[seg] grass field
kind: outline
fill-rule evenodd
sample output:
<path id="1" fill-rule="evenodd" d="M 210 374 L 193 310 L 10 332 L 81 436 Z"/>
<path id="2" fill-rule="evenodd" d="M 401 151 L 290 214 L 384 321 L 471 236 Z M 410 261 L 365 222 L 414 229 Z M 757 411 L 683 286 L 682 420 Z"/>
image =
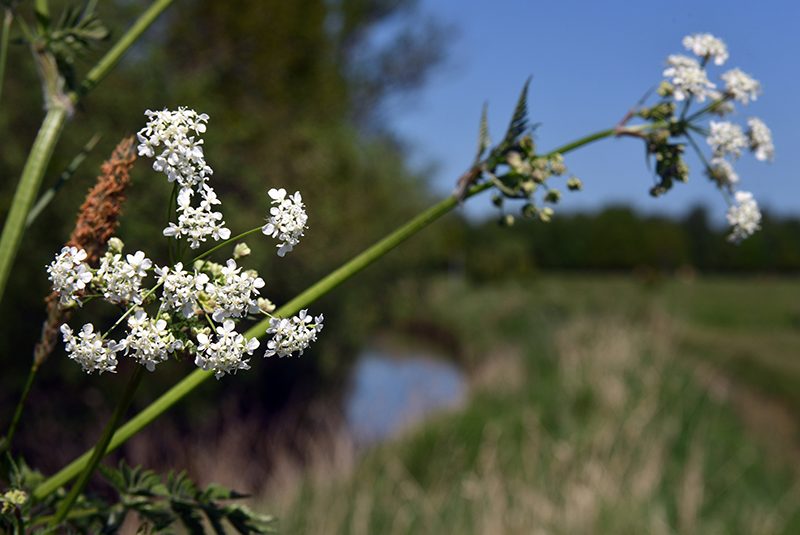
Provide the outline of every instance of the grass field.
<path id="1" fill-rule="evenodd" d="M 800 486 L 797 426 L 800 416 L 800 281 L 760 279 L 686 279 L 644 284 L 632 278 L 551 276 L 530 281 L 476 286 L 453 280 L 400 288 L 406 304 L 397 311 L 398 322 L 419 320 L 420 312 L 461 341 L 458 359 L 468 371 L 473 389 L 468 404 L 458 412 L 438 415 L 398 440 L 373 449 L 357 462 L 335 452 L 347 445 L 323 447 L 316 466 L 293 481 L 285 480 L 264 498 L 264 507 L 278 516 L 285 533 L 800 533 Z"/>

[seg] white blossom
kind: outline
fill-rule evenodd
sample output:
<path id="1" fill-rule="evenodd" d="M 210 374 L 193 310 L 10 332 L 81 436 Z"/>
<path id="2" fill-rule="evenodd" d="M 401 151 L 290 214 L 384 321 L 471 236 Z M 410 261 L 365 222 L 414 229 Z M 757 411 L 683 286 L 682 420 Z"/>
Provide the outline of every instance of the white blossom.
<path id="1" fill-rule="evenodd" d="M 316 341 L 316 335 L 323 329 L 323 318 L 322 314 L 313 319 L 304 308 L 298 315 L 291 318 L 271 318 L 269 327 L 266 332 L 272 336 L 267 345 L 266 357 L 277 355 L 281 357 L 287 357 L 298 351 L 300 356 L 312 341 Z"/>
<path id="2" fill-rule="evenodd" d="M 133 255 L 128 254 L 123 262 L 121 253 L 114 254 L 108 253 L 102 258 L 100 266 L 96 274 L 96 278 L 102 287 L 104 298 L 110 302 L 115 304 L 132 302 L 136 304 L 142 304 L 143 296 L 141 285 L 144 278 L 152 267 L 152 261 L 145 256 L 144 252 L 138 251 Z"/>
<path id="3" fill-rule="evenodd" d="M 705 71 L 696 60 L 687 56 L 679 55 L 670 55 L 667 60 L 668 68 L 663 71 L 663 75 L 669 78 L 674 88 L 674 100 L 681 101 L 691 96 L 693 96 L 701 103 L 708 97 L 714 98 L 717 94 L 715 90 L 715 85 L 709 81 Z"/>
<path id="4" fill-rule="evenodd" d="M 729 207 L 726 217 L 732 228 L 728 239 L 734 242 L 738 242 L 755 233 L 760 228 L 761 214 L 752 193 L 738 190 L 735 194 L 735 203 Z"/>
<path id="5" fill-rule="evenodd" d="M 722 78 L 725 82 L 726 92 L 730 94 L 734 99 L 746 105 L 751 101 L 756 101 L 758 95 L 761 91 L 761 87 L 759 82 L 744 72 L 736 68 L 722 74 Z"/>
<path id="6" fill-rule="evenodd" d="M 216 240 L 224 240 L 230 238 L 230 230 L 225 227 L 222 213 L 213 210 L 213 206 L 221 203 L 216 194 L 210 186 L 203 184 L 200 190 L 201 200 L 198 207 L 192 206 L 192 197 L 195 191 L 188 187 L 180 189 L 177 199 L 178 224 L 170 222 L 168 227 L 164 229 L 163 234 L 168 237 L 179 239 L 183 237 L 187 238 L 189 244 L 192 249 L 197 249 L 209 236 Z"/>
<path id="7" fill-rule="evenodd" d="M 287 196 L 286 190 L 282 188 L 278 189 L 272 188 L 268 192 L 272 205 L 267 223 L 262 229 L 263 234 L 279 239 L 277 255 L 282 257 L 299 243 L 299 239 L 304 235 L 304 231 L 307 227 L 308 218 L 299 192 Z"/>
<path id="8" fill-rule="evenodd" d="M 69 325 L 63 324 L 60 328 L 69 358 L 79 363 L 84 371 L 90 374 L 95 371 L 101 372 L 115 372 L 117 363 L 116 354 L 121 348 L 116 342 L 103 340 L 94 330 L 94 326 L 90 323 L 86 323 L 76 337 Z"/>
<path id="9" fill-rule="evenodd" d="M 235 331 L 233 320 L 226 320 L 222 326 L 216 328 L 215 338 L 213 338 L 203 332 L 197 333 L 198 349 L 195 360 L 195 364 L 202 369 L 208 371 L 214 371 L 217 380 L 226 374 L 232 374 L 243 369 L 249 369 L 248 359 L 244 358 L 244 353 L 251 355 L 260 344 L 256 338 L 247 339 L 241 334 Z"/>
<path id="10" fill-rule="evenodd" d="M 74 247 L 63 247 L 61 251 L 47 267 L 48 275 L 53 291 L 59 294 L 60 304 L 65 305 L 73 301 L 80 303 L 76 296 L 92 280 L 93 276 L 88 266 L 84 261 L 87 257 L 87 251 Z"/>
<path id="11" fill-rule="evenodd" d="M 195 271 L 191 273 L 183 269 L 183 265 L 179 262 L 171 269 L 167 266 L 155 269 L 163 288 L 161 310 L 180 310 L 186 318 L 193 316 L 198 305 L 199 294 L 210 280 L 206 274 Z"/>
<path id="12" fill-rule="evenodd" d="M 747 140 L 740 126 L 726 121 L 716 122 L 711 120 L 710 125 L 710 134 L 707 138 L 707 143 L 711 146 L 714 157 L 722 157 L 726 155 L 730 155 L 735 158 L 740 157 L 742 149 L 748 146 Z"/>
<path id="13" fill-rule="evenodd" d="M 733 186 L 739 182 L 739 177 L 731 163 L 722 158 L 713 158 L 710 163 L 709 176 L 723 186 Z"/>
<path id="14" fill-rule="evenodd" d="M 164 110 L 160 111 L 145 110 L 145 114 L 149 120 L 145 127 L 136 134 L 139 141 L 138 152 L 140 156 L 155 157 L 152 169 L 166 174 L 170 182 L 176 181 L 183 187 L 192 187 L 204 182 L 213 172 L 205 160 L 202 145 L 203 141 L 191 134 L 201 135 L 205 132 L 208 115 L 199 113 L 181 106 L 177 111 Z"/>
<path id="15" fill-rule="evenodd" d="M 264 280 L 251 270 L 242 272 L 233 259 L 229 259 L 226 264 L 221 270 L 221 275 L 219 279 L 207 284 L 205 290 L 214 306 L 213 318 L 216 322 L 228 317 L 241 317 L 251 313 L 255 313 L 259 311 L 258 303 L 259 289 L 265 286 Z"/>
<path id="16" fill-rule="evenodd" d="M 167 322 L 163 319 L 157 319 L 149 318 L 145 311 L 138 309 L 128 320 L 129 334 L 119 342 L 120 349 L 124 351 L 125 355 L 129 355 L 142 365 L 149 371 L 154 371 L 156 364 L 167 360 L 170 353 L 182 348 L 182 342 L 175 339 L 174 335 L 167 330 Z"/>
<path id="17" fill-rule="evenodd" d="M 774 148 L 771 131 L 764 122 L 757 118 L 753 117 L 748 120 L 748 131 L 749 145 L 755 156 L 759 161 L 772 160 L 774 157 Z"/>
<path id="18" fill-rule="evenodd" d="M 682 42 L 685 48 L 691 51 L 699 57 L 712 59 L 716 65 L 723 65 L 729 56 L 725 43 L 721 40 L 708 33 L 699 33 L 684 37 Z"/>

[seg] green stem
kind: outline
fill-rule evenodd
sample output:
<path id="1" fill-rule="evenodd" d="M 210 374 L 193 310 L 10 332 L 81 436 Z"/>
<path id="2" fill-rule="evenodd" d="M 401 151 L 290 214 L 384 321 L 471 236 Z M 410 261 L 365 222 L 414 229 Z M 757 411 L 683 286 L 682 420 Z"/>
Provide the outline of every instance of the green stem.
<path id="1" fill-rule="evenodd" d="M 39 189 L 43 175 L 59 138 L 68 113 L 65 103 L 54 103 L 49 98 L 50 104 L 26 163 L 0 237 L 0 302 L 3 296 L 13 261 L 16 256 L 25 226 L 26 220 L 35 196 Z M 124 53 L 170 4 L 173 0 L 156 0 L 140 17 L 88 74 L 81 87 L 81 96 L 93 88 L 117 63 Z M 79 95 L 73 92 L 68 96 L 74 104 L 79 99 Z"/>
<path id="2" fill-rule="evenodd" d="M 94 88 L 116 65 L 125 53 L 149 27 L 167 7 L 171 5 L 173 0 L 157 0 L 148 7 L 136 21 L 117 42 L 98 62 L 89 72 L 80 87 L 79 94 L 72 93 L 70 97 L 74 103 Z"/>
<path id="3" fill-rule="evenodd" d="M 29 154 L 15 193 L 0 239 L 0 300 L 1 302 L 10 273 L 13 261 L 16 256 L 21 240 L 28 214 L 37 192 L 55 146 L 67 117 L 67 109 L 62 106 L 53 106 L 48 110 Z"/>
<path id="4" fill-rule="evenodd" d="M 14 19 L 12 10 L 9 8 L 4 9 L 4 15 L 2 29 L 2 34 L 0 34 L 0 97 L 2 94 L 2 90 L 4 79 L 5 67 L 6 67 L 11 25 Z"/>
<path id="5" fill-rule="evenodd" d="M 63 185 L 72 177 L 91 151 L 92 151 L 101 137 L 100 134 L 95 134 L 84 146 L 59 176 L 55 183 L 42 195 L 30 211 L 26 220 L 26 227 L 29 227 L 52 200 Z"/>
<path id="6" fill-rule="evenodd" d="M 274 312 L 275 317 L 286 317 L 296 313 L 362 270 L 460 204 L 460 200 L 453 195 L 426 210 L 307 289 Z M 105 453 L 113 451 L 191 392 L 215 373 L 198 368 L 162 395 L 129 421 L 118 429 L 109 442 Z M 68 482 L 81 471 L 90 458 L 90 452 L 86 452 L 46 480 L 33 490 L 33 497 L 39 501 Z M 613 128 L 586 136 L 574 142 L 559 147 L 547 154 L 566 153 L 598 140 L 620 134 Z M 247 338 L 264 336 L 270 319 L 264 319 L 243 334 Z M 492 182 L 484 182 L 469 189 L 463 199 L 471 197 L 491 188 Z M 633 127 L 626 130 L 641 131 L 647 128 Z"/>
<path id="7" fill-rule="evenodd" d="M 259 231 L 262 229 L 262 226 L 258 226 L 222 242 L 218 244 L 212 248 L 197 256 L 192 260 L 194 261 L 202 259 L 208 256 L 214 252 L 224 247 L 229 244 L 249 235 Z"/>
<path id="8" fill-rule="evenodd" d="M 38 366 L 35 362 L 31 367 L 13 416 L 6 435 L 4 444 L 3 446 L 6 451 L 10 451 L 15 432 L 22 415 L 23 409 L 38 369 Z"/>
<path id="9" fill-rule="evenodd" d="M 62 522 L 77 498 L 82 492 L 91 476 L 107 450 L 108 445 L 121 420 L 131 403 L 135 392 L 142 378 L 145 367 L 136 365 L 134 371 L 116 408 L 101 437 L 92 451 L 91 456 L 85 465 L 78 479 L 65 499 L 61 503 L 53 521 L 52 525 L 56 526 Z"/>

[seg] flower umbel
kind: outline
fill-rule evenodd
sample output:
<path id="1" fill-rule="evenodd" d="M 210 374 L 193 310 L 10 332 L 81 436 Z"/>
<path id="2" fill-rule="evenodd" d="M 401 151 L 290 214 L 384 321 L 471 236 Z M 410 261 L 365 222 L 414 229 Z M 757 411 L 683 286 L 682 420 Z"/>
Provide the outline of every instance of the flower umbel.
<path id="1" fill-rule="evenodd" d="M 735 202 L 728 210 L 726 217 L 732 229 L 728 239 L 731 241 L 738 242 L 751 235 L 760 229 L 761 214 L 757 204 L 751 192 L 737 191 L 734 196 Z"/>
<path id="2" fill-rule="evenodd" d="M 116 354 L 121 348 L 117 343 L 105 340 L 95 332 L 93 324 L 89 323 L 84 325 L 76 338 L 70 327 L 66 324 L 61 325 L 61 330 L 66 350 L 70 359 L 74 360 L 80 364 L 84 371 L 90 374 L 96 371 L 100 373 L 107 372 L 115 372 L 117 363 Z"/>
<path id="3" fill-rule="evenodd" d="M 684 47 L 700 57 L 706 59 L 712 59 L 716 65 L 721 65 L 725 63 L 729 56 L 727 47 L 723 41 L 708 33 L 699 33 L 684 37 L 683 42 Z"/>
<path id="4" fill-rule="evenodd" d="M 289 196 L 284 188 L 277 189 L 273 188 L 268 191 L 272 206 L 267 222 L 262 229 L 263 234 L 279 239 L 277 255 L 282 257 L 296 246 L 303 235 L 307 225 L 308 218 L 299 191 Z"/>
<path id="5" fill-rule="evenodd" d="M 312 318 L 305 309 L 291 318 L 271 318 L 267 334 L 273 334 L 272 338 L 267 344 L 266 358 L 276 355 L 280 357 L 288 357 L 297 351 L 301 356 L 304 350 L 308 348 L 311 342 L 316 341 L 316 336 L 323 328 L 323 315 Z"/>
<path id="6" fill-rule="evenodd" d="M 86 251 L 75 247 L 64 247 L 47 268 L 53 291 L 58 292 L 61 305 L 66 305 L 72 302 L 80 303 L 77 296 L 93 278 L 93 274 L 84 261 L 87 257 Z"/>
<path id="7" fill-rule="evenodd" d="M 195 359 L 195 364 L 203 370 L 214 371 L 217 380 L 226 374 L 234 374 L 239 370 L 249 369 L 248 359 L 244 358 L 245 354 L 251 355 L 260 344 L 256 338 L 247 339 L 241 334 L 235 331 L 235 323 L 231 320 L 226 320 L 221 327 L 216 328 L 216 340 L 203 332 L 197 334 L 198 350 Z"/>

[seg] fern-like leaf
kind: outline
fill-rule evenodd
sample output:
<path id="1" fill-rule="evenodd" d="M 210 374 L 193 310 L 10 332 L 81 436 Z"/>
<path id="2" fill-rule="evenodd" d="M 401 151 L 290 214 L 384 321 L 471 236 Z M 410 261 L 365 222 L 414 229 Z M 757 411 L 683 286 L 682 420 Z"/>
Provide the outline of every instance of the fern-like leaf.
<path id="1" fill-rule="evenodd" d="M 524 133 L 528 126 L 528 119 L 527 100 L 529 87 L 531 79 L 530 76 L 526 81 L 523 87 L 515 108 L 511 121 L 501 146 L 507 147 L 514 143 L 517 138 Z"/>
<path id="2" fill-rule="evenodd" d="M 485 152 L 491 146 L 491 141 L 489 133 L 488 120 L 488 104 L 484 103 L 482 110 L 479 128 L 479 135 L 478 144 L 474 164 L 477 165 Z"/>

